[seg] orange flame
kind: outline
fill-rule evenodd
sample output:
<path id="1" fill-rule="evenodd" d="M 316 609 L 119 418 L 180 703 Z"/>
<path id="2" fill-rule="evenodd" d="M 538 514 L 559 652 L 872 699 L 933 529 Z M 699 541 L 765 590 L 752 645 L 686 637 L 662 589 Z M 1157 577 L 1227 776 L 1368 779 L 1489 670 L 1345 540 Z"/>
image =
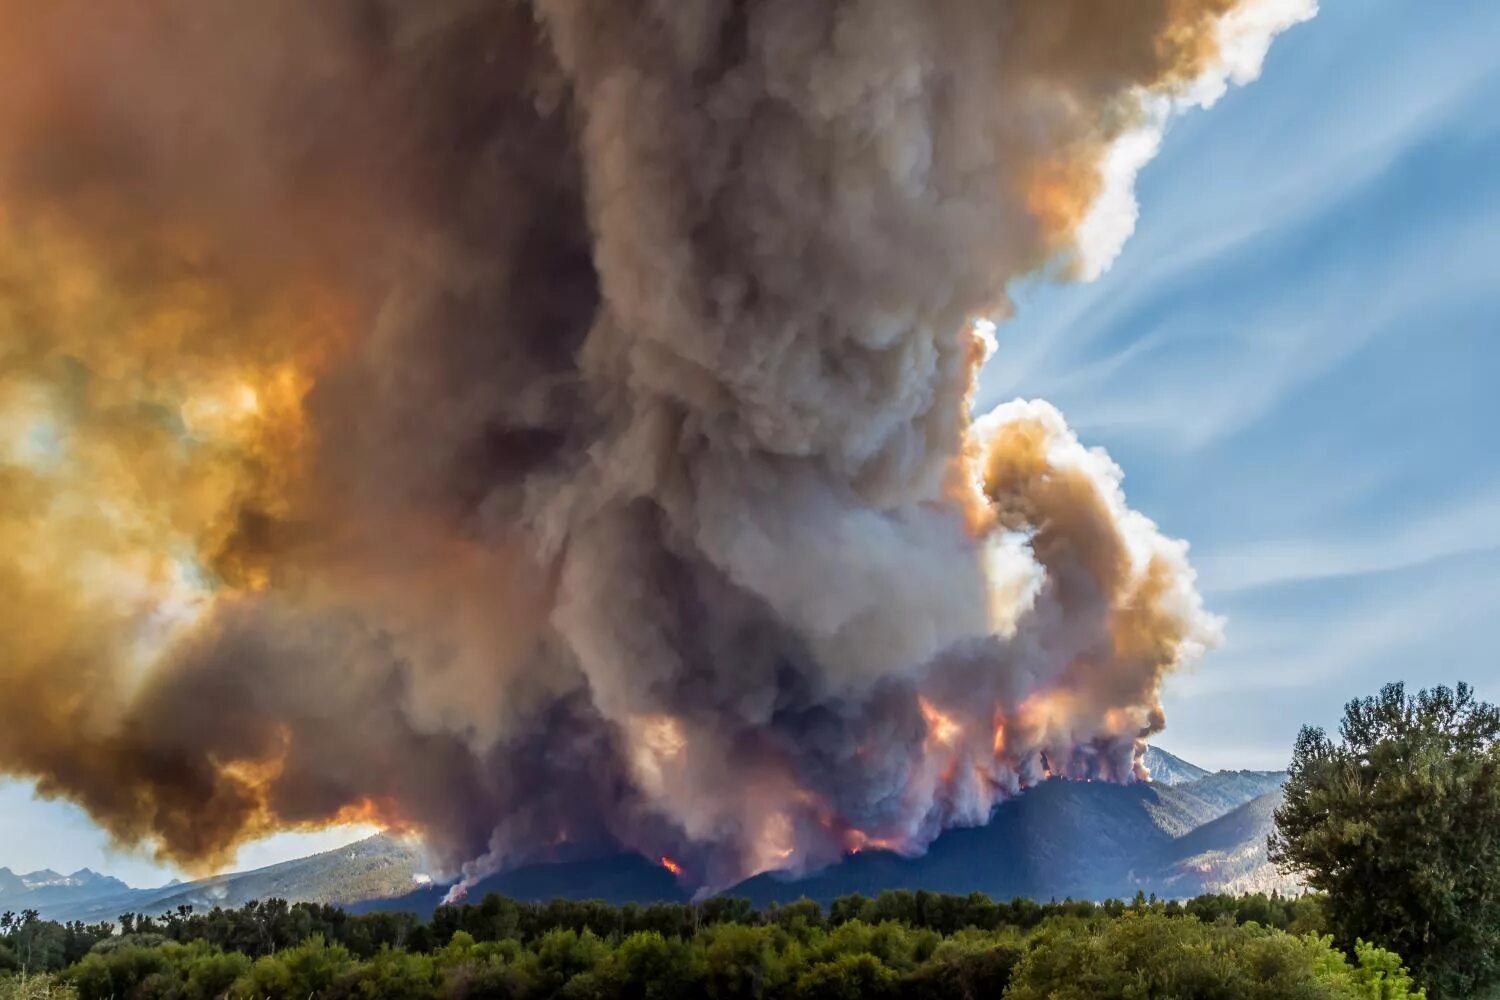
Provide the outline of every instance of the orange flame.
<path id="1" fill-rule="evenodd" d="M 682 866 L 669 857 L 663 856 L 660 859 L 661 866 L 675 876 L 681 876 L 683 872 Z"/>
<path id="2" fill-rule="evenodd" d="M 308 824 L 307 828 L 314 829 L 338 826 L 375 826 L 384 832 L 405 835 L 419 832 L 416 827 L 407 821 L 402 815 L 398 803 L 387 797 L 363 797 L 340 808 L 330 820 Z"/>
<path id="3" fill-rule="evenodd" d="M 935 706 L 926 697 L 919 697 L 919 704 L 928 728 L 929 735 L 939 744 L 950 745 L 962 734 L 962 726 Z"/>
<path id="4" fill-rule="evenodd" d="M 897 839 L 874 837 L 870 836 L 860 830 L 851 828 L 845 834 L 845 850 L 848 855 L 857 855 L 867 848 L 886 851 L 898 851 L 902 845 Z"/>

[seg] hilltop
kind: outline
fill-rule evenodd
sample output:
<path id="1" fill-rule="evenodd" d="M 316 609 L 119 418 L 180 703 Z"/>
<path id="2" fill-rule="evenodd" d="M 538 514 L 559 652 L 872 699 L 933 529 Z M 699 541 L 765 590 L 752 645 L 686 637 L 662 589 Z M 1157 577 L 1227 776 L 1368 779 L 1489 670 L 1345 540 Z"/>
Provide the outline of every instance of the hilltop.
<path id="1" fill-rule="evenodd" d="M 824 902 L 849 893 L 877 894 L 884 889 L 920 889 L 959 894 L 980 891 L 996 898 L 1097 898 L 1132 895 L 1137 889 L 1179 899 L 1205 892 L 1297 888 L 1267 863 L 1264 847 L 1285 773 L 1268 771 L 1211 771 L 1152 747 L 1145 758 L 1153 780 L 1127 785 L 1052 779 L 1000 805 L 986 826 L 945 831 L 921 857 L 869 850 L 802 877 L 779 873 L 759 874 L 725 891 L 761 906 L 804 896 Z M 268 867 L 149 889 L 132 889 L 119 880 L 84 870 L 67 877 L 48 870 L 21 876 L 0 868 L 0 906 L 14 910 L 34 908 L 50 919 L 114 920 L 121 912 L 159 914 L 187 904 L 198 911 L 268 898 L 340 904 L 354 911 L 397 910 L 431 913 L 448 891 L 423 876 L 420 846 L 400 838 L 378 835 L 345 847 Z M 523 866 L 487 878 L 470 889 L 473 900 L 492 892 L 523 900 L 600 899 L 614 903 L 688 900 L 691 890 L 653 861 L 627 854 Z"/>

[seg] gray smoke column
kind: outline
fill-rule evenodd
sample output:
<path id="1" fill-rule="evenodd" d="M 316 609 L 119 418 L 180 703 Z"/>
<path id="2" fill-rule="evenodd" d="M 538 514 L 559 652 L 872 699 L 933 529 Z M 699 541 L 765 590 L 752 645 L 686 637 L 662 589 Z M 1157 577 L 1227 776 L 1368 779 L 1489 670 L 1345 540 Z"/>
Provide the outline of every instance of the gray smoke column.
<path id="1" fill-rule="evenodd" d="M 469 876 L 569 850 L 626 848 L 673 860 L 691 884 L 716 887 L 765 868 L 805 868 L 872 845 L 918 852 L 946 826 L 984 822 L 995 802 L 1051 775 L 1133 781 L 1145 738 L 1161 728 L 1160 681 L 1217 639 L 1180 544 L 1124 504 L 1118 469 L 1043 402 L 1015 402 L 973 421 L 968 400 L 1009 280 L 1047 265 L 1084 278 L 1106 266 L 1135 219 L 1130 184 L 1172 114 L 1254 76 L 1272 35 L 1313 13 L 1308 0 L 702 0 L 475 0 L 0 2 L 0 594 L 0 769 L 81 804 L 115 837 L 186 865 L 223 865 L 247 837 L 359 819 L 421 833 L 441 871 Z"/>

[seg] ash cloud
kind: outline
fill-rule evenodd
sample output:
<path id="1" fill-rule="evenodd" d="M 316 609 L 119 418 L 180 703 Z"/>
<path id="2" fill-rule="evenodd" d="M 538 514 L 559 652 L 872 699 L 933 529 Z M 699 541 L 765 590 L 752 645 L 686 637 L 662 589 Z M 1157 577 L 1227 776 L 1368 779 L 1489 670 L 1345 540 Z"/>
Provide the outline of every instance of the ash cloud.
<path id="1" fill-rule="evenodd" d="M 765 868 L 805 868 L 871 845 L 917 852 L 947 825 L 983 822 L 993 804 L 1048 775 L 1133 780 L 1144 738 L 1161 728 L 1160 680 L 1216 639 L 1181 545 L 1125 505 L 1115 465 L 1081 445 L 1048 404 L 1015 402 L 973 422 L 968 398 L 985 350 L 972 321 L 1004 312 L 1007 282 L 1044 266 L 1097 270 L 1095 210 L 1118 185 L 1118 144 L 1162 124 L 1163 106 L 1207 103 L 1225 79 L 1250 79 L 1271 35 L 1312 12 L 1305 3 L 910 0 L 631 2 L 516 0 L 0 3 L 0 419 L 0 769 L 81 804 L 115 837 L 189 866 L 223 865 L 247 837 L 360 818 L 421 832 L 441 871 L 469 876 L 564 849 L 622 847 L 677 859 L 692 883 L 716 887 Z"/>

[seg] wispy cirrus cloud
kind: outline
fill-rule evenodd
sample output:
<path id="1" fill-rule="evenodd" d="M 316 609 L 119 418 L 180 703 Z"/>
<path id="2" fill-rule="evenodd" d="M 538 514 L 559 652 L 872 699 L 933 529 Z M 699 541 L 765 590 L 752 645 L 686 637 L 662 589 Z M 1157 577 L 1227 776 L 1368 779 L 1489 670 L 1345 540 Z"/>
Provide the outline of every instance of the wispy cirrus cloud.
<path id="1" fill-rule="evenodd" d="M 1301 723 L 1333 724 L 1344 702 L 1397 678 L 1416 686 L 1467 679 L 1496 700 L 1490 621 L 1500 602 L 1500 472 L 1493 439 L 1500 415 L 1492 374 L 1500 369 L 1500 290 L 1493 277 L 1500 250 L 1500 146 L 1500 68 L 1492 57 L 1500 6 L 1468 3 L 1445 19 L 1398 0 L 1324 0 L 1319 18 L 1284 37 L 1256 87 L 1227 95 L 1212 115 L 1184 116 L 1139 180 L 1140 226 L 1111 271 L 1089 286 L 1017 288 L 1018 315 L 999 330 L 1000 348 L 984 378 L 981 405 L 1015 395 L 1044 396 L 1061 405 L 1087 441 L 1105 446 L 1129 471 L 1129 495 L 1170 534 L 1188 538 L 1211 609 L 1228 618 L 1226 646 L 1168 686 L 1165 747 L 1212 766 L 1282 766 Z"/>
<path id="2" fill-rule="evenodd" d="M 1394 520 L 1360 536 L 1321 534 L 1295 539 L 1272 540 L 1205 549 L 1201 546 L 1194 560 L 1207 591 L 1213 595 L 1300 582 L 1397 571 L 1456 556 L 1500 550 L 1500 493 L 1491 493 L 1436 507 L 1411 521 Z"/>
<path id="3" fill-rule="evenodd" d="M 1172 679 L 1163 695 L 1170 722 L 1164 745 L 1210 767 L 1284 767 L 1298 729 L 1305 724 L 1335 726 L 1342 706 L 1352 698 L 1370 694 L 1388 681 L 1401 680 L 1413 688 L 1466 680 L 1476 685 L 1482 698 L 1500 699 L 1493 672 L 1476 652 L 1488 649 L 1495 608 L 1500 606 L 1500 549 L 1445 557 L 1418 565 L 1333 580 L 1288 582 L 1275 587 L 1232 596 L 1215 603 L 1229 618 L 1227 646 L 1200 668 Z"/>
<path id="4" fill-rule="evenodd" d="M 1054 398 L 1086 430 L 1154 435 L 1156 445 L 1179 452 L 1197 449 L 1261 416 L 1286 394 L 1337 368 L 1373 340 L 1401 327 L 1395 316 L 1420 317 L 1432 300 L 1481 293 L 1492 279 L 1493 224 L 1456 196 L 1431 217 L 1399 220 L 1400 232 L 1382 233 L 1379 214 L 1410 157 L 1472 136 L 1500 88 L 1500 77 L 1473 25 L 1458 19 L 1412 26 L 1412 16 L 1388 0 L 1358 7 L 1331 3 L 1320 19 L 1288 35 L 1271 59 L 1290 61 L 1244 93 L 1231 93 L 1213 116 L 1187 117 L 1140 180 L 1144 222 L 1112 270 L 1091 285 L 1057 288 L 1034 285 L 1018 289 L 1019 315 L 1001 330 L 1002 349 L 984 375 L 983 403 L 1023 394 Z M 1357 38 L 1390 30 L 1399 21 L 1405 38 Z M 1500 31 L 1500 13 L 1474 11 Z"/>

